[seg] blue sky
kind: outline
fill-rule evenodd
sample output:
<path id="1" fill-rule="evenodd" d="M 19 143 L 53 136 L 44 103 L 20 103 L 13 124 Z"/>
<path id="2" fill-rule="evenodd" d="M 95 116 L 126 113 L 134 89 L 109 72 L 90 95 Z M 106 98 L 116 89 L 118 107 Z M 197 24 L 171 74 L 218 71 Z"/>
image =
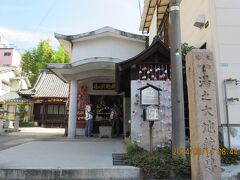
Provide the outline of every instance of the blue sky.
<path id="1" fill-rule="evenodd" d="M 59 44 L 54 37 L 54 32 L 65 34 L 76 34 L 91 31 L 105 26 L 109 26 L 129 32 L 141 34 L 139 30 L 140 20 L 140 16 L 138 0 L 0 0 L 0 35 L 2 35 L 12 44 L 22 50 L 31 48 L 37 45 L 40 39 L 46 39 L 50 38 L 54 47 L 55 47 Z M 142 7 L 143 5 L 143 0 L 139 0 Z"/>

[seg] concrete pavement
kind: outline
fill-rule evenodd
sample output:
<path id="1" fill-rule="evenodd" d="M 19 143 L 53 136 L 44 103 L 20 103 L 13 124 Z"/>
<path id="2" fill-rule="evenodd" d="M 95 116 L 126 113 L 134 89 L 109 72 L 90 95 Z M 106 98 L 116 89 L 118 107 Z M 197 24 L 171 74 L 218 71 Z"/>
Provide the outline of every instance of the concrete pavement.
<path id="1" fill-rule="evenodd" d="M 44 141 L 55 140 L 64 138 L 64 129 L 54 128 L 43 128 L 36 127 L 32 128 L 20 128 L 20 131 L 18 132 L 4 133 L 1 135 L 0 136 L 0 151 L 15 146 L 25 143 L 33 141 L 41 140 Z"/>
<path id="2" fill-rule="evenodd" d="M 127 166 L 113 166 L 112 159 L 112 153 L 126 153 L 126 148 L 123 139 L 108 139 L 79 137 L 75 139 L 69 139 L 62 135 L 62 133 L 45 133 L 24 132 L 20 133 L 3 136 L 0 136 L 0 139 L 10 140 L 11 144 L 16 143 L 15 146 L 7 147 L 0 149 L 0 179 L 139 179 L 140 175 L 140 169 L 135 167 Z M 11 137 L 14 137 L 11 141 Z"/>
<path id="3" fill-rule="evenodd" d="M 65 142 L 57 141 L 38 141 L 30 142 L 17 146 L 4 150 L 0 152 L 0 169 L 67 169 L 90 168 L 98 168 L 113 167 L 112 162 L 112 153 L 122 153 L 126 152 L 125 147 L 122 140 L 118 140 L 101 142 L 82 142 L 76 141 L 68 143 L 66 139 Z"/>

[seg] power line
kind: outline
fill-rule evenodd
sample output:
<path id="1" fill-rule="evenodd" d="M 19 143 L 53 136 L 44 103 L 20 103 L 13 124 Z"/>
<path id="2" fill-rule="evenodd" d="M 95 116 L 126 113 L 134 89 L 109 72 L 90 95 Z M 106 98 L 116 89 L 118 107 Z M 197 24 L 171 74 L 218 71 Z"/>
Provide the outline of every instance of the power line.
<path id="1" fill-rule="evenodd" d="M 49 8 L 45 15 L 46 16 L 43 16 L 40 22 L 36 28 L 35 27 L 34 34 L 42 24 L 46 18 L 47 18 L 50 13 L 55 6 L 57 2 L 57 0 L 55 0 L 51 6 Z"/>

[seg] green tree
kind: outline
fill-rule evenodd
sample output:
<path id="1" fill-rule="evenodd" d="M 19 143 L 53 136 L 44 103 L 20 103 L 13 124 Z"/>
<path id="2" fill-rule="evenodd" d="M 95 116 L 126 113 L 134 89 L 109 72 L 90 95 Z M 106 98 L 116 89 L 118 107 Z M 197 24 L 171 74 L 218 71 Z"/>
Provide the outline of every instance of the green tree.
<path id="1" fill-rule="evenodd" d="M 188 54 L 187 53 L 193 49 L 195 49 L 195 47 L 190 45 L 187 43 L 183 43 L 181 46 L 182 54 L 184 57 Z"/>
<path id="2" fill-rule="evenodd" d="M 28 77 L 31 84 L 32 85 L 34 85 L 38 76 L 39 72 L 40 69 L 44 69 L 46 68 L 46 64 L 51 63 L 69 63 L 70 59 L 68 55 L 65 50 L 61 47 L 59 46 L 55 51 L 51 46 L 49 38 L 48 40 L 41 40 L 36 48 L 31 49 L 26 51 L 22 54 L 22 58 L 21 65 L 23 75 L 24 75 Z"/>
<path id="3" fill-rule="evenodd" d="M 17 104 L 17 106 L 18 110 L 16 114 L 19 116 L 20 120 L 21 121 L 25 121 L 25 116 L 26 116 L 28 111 L 26 109 L 27 104 L 25 103 L 20 103 L 22 104 Z"/>

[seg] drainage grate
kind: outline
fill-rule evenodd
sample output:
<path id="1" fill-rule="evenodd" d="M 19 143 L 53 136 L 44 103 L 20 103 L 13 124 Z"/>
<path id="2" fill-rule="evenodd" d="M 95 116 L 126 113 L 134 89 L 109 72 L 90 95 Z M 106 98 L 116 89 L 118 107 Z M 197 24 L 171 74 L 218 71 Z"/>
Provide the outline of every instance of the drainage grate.
<path id="1" fill-rule="evenodd" d="M 113 153 L 112 156 L 113 161 L 113 165 L 117 166 L 122 165 L 127 165 L 126 161 L 127 159 L 127 154 L 125 153 Z"/>

